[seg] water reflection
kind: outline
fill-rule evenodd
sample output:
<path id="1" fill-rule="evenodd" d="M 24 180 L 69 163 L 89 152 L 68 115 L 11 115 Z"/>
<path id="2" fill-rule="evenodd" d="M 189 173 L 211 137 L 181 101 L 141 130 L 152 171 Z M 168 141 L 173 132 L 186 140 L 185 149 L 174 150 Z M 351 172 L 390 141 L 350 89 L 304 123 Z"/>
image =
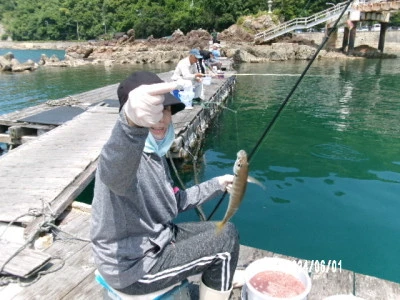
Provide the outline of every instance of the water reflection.
<path id="1" fill-rule="evenodd" d="M 348 146 L 335 143 L 329 143 L 325 144 L 316 145 L 311 149 L 311 154 L 317 157 L 328 159 L 337 160 L 344 160 L 356 162 L 363 161 L 368 159 L 364 155 Z"/>
<path id="2" fill-rule="evenodd" d="M 169 71 L 172 66 L 166 64 L 161 65 L 122 65 L 107 67 L 103 65 L 94 65 L 66 68 L 52 68 L 44 67 L 30 73 L 0 73 L 0 114 L 2 114 L 27 107 L 39 104 L 49 100 L 59 99 L 68 96 L 116 83 L 120 82 L 131 73 L 138 70 L 145 70 L 154 71 L 158 73 Z"/>
<path id="3" fill-rule="evenodd" d="M 343 259 L 348 269 L 400 282 L 398 270 L 390 261 L 396 261 L 400 248 L 400 221 L 396 214 L 400 209 L 399 196 L 400 192 L 399 133 L 400 105 L 396 91 L 400 90 L 400 82 L 396 80 L 399 69 L 399 61 L 354 60 L 350 61 L 317 61 L 309 71 L 313 75 L 326 75 L 330 76 L 306 76 L 262 143 L 250 164 L 250 173 L 266 184 L 266 193 L 249 184 L 243 203 L 233 221 L 239 228 L 242 243 L 285 254 L 311 259 Z M 236 90 L 229 107 L 237 111 L 236 115 L 225 111 L 207 136 L 206 149 L 212 149 L 213 158 L 206 151 L 205 179 L 231 171 L 231 166 L 214 163 L 213 157 L 230 158 L 233 162 L 237 149 L 244 149 L 250 152 L 296 82 L 296 76 L 254 76 L 238 77 Z M 289 63 L 240 66 L 239 73 L 266 73 L 299 74 L 307 63 Z M 379 266 L 368 264 L 371 259 L 379 262 Z M 222 207 L 216 218 L 225 211 Z M 214 208 L 210 203 L 205 209 Z"/>

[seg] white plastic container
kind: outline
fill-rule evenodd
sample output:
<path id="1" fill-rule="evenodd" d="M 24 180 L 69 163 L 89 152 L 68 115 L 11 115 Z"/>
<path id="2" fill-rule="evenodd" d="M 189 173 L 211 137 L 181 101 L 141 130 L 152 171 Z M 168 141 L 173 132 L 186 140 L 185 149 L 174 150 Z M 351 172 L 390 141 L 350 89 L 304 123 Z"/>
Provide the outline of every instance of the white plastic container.
<path id="1" fill-rule="evenodd" d="M 193 108 L 192 103 L 192 99 L 193 101 L 194 95 L 193 89 L 191 86 L 190 88 L 186 88 L 185 90 L 179 92 L 179 97 L 181 101 L 181 102 L 185 104 L 185 109 L 191 109 Z"/>
<path id="2" fill-rule="evenodd" d="M 248 266 L 245 271 L 245 284 L 244 289 L 246 290 L 242 294 L 242 299 L 249 300 L 306 300 L 309 293 L 311 289 L 311 280 L 308 274 L 304 269 L 294 262 L 286 259 L 271 257 L 266 257 L 255 261 Z M 252 286 L 250 280 L 257 274 L 264 271 L 277 271 L 285 273 L 293 276 L 301 282 L 302 282 L 306 289 L 300 294 L 296 296 L 288 298 L 283 298 L 273 297 L 266 294 L 262 293 Z"/>
<path id="3" fill-rule="evenodd" d="M 202 81 L 203 85 L 210 85 L 211 83 L 211 77 L 209 76 L 205 76 L 207 77 L 204 77 Z"/>

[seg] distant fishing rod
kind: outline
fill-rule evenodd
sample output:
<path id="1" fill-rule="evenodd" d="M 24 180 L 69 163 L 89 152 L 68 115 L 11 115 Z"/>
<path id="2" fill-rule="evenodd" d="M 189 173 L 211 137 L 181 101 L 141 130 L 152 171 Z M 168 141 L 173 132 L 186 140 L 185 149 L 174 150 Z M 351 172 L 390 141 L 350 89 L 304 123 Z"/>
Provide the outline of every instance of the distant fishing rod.
<path id="1" fill-rule="evenodd" d="M 271 76 L 282 77 L 282 76 L 286 77 L 293 76 L 298 76 L 302 74 L 284 74 L 266 73 L 242 73 L 240 74 L 233 74 L 236 76 Z M 310 75 L 308 76 L 326 77 L 331 76 L 333 75 Z"/>
<path id="2" fill-rule="evenodd" d="M 340 20 L 349 7 L 353 0 L 349 0 L 340 15 L 335 22 L 332 28 L 330 29 L 320 45 L 306 67 L 285 99 L 266 128 L 253 149 L 248 156 L 248 162 L 250 162 L 253 156 L 272 127 L 287 104 L 289 100 L 295 91 L 305 75 L 315 60 L 319 53 L 325 45 L 329 39 L 332 33 L 335 31 Z M 226 190 L 207 219 L 210 220 L 221 204 L 227 193 Z"/>

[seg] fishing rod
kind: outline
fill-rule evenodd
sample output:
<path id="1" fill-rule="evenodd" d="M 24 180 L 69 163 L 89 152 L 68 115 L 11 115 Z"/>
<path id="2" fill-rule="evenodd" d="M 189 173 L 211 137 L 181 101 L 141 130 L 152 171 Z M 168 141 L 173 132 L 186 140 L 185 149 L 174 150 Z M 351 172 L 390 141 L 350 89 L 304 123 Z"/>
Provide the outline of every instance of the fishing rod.
<path id="1" fill-rule="evenodd" d="M 235 76 L 269 76 L 282 77 L 282 76 L 286 77 L 293 76 L 298 76 L 302 74 L 285 74 L 267 73 L 239 73 L 241 74 L 236 73 Z M 307 75 L 309 76 L 324 77 L 328 77 L 332 75 Z"/>
<path id="2" fill-rule="evenodd" d="M 353 0 L 349 0 L 341 13 L 335 22 L 332 28 L 330 29 L 320 45 L 306 67 L 299 77 L 291 90 L 275 114 L 270 122 L 265 129 L 255 146 L 252 150 L 248 156 L 248 162 L 250 162 L 253 156 L 257 150 L 260 146 L 263 140 L 268 133 L 287 104 L 289 100 L 295 91 L 305 75 L 318 55 L 329 39 L 332 33 L 335 31 L 340 20 L 349 7 Z M 226 190 L 221 197 L 213 210 L 207 219 L 210 220 L 221 204 L 227 193 Z"/>

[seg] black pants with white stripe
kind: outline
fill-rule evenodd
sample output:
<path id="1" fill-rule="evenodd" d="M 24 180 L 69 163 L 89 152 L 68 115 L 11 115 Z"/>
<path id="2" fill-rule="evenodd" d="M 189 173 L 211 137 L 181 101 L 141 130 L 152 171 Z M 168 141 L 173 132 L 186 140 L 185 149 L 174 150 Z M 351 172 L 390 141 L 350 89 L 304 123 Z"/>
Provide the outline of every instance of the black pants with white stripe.
<path id="1" fill-rule="evenodd" d="M 202 281 L 210 288 L 222 291 L 228 290 L 231 288 L 233 276 L 237 264 L 239 252 L 239 240 L 238 233 L 235 227 L 232 223 L 227 223 L 221 232 L 217 232 L 215 222 L 199 222 L 195 223 L 183 223 L 176 225 L 175 236 L 175 241 L 167 245 L 158 258 L 156 263 L 149 273 L 133 284 L 119 291 L 128 294 L 138 295 L 150 293 L 167 287 L 182 281 L 192 275 L 202 273 Z"/>

